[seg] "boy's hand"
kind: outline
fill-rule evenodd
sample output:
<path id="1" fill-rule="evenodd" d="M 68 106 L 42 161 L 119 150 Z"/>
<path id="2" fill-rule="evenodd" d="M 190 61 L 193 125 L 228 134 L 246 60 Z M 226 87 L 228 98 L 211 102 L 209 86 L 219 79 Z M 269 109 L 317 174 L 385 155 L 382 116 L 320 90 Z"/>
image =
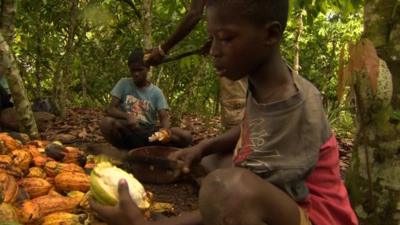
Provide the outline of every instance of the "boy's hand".
<path id="1" fill-rule="evenodd" d="M 165 58 L 166 54 L 161 48 L 160 46 L 155 48 L 154 48 L 150 50 L 144 54 L 144 59 L 143 59 L 145 64 L 147 65 L 156 66 L 160 64 L 163 60 Z"/>
<path id="2" fill-rule="evenodd" d="M 129 188 L 125 180 L 120 180 L 118 189 L 119 197 L 119 201 L 118 205 L 113 207 L 109 206 L 105 206 L 98 203 L 94 200 L 90 199 L 91 210 L 92 209 L 95 211 L 101 219 L 105 221 L 109 225 L 147 225 L 149 224 L 144 218 L 143 214 L 131 198 L 129 192 Z"/>
<path id="3" fill-rule="evenodd" d="M 128 113 L 127 119 L 127 123 L 129 127 L 130 128 L 132 129 L 136 129 L 137 127 L 137 120 L 133 113 Z"/>
<path id="4" fill-rule="evenodd" d="M 198 146 L 193 146 L 193 147 L 181 150 L 173 153 L 168 157 L 169 159 L 178 161 L 181 165 L 181 171 L 185 174 L 186 174 L 190 173 L 190 169 L 191 165 L 200 161 L 202 157 L 202 149 Z"/>
<path id="5" fill-rule="evenodd" d="M 163 143 L 168 143 L 171 139 L 171 132 L 170 130 L 165 128 L 161 128 L 161 129 L 153 134 L 148 138 L 150 143 L 151 142 L 159 141 Z"/>

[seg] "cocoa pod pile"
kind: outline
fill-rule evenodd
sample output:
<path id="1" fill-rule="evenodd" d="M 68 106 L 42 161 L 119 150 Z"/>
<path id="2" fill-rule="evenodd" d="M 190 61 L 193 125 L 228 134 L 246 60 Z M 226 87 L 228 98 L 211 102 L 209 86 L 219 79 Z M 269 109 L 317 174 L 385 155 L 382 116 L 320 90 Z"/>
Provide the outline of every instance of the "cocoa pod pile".
<path id="1" fill-rule="evenodd" d="M 28 142 L 24 144 L 5 133 L 0 133 L 0 224 L 18 224 L 41 225 L 76 225 L 83 224 L 88 217 L 89 208 L 83 206 L 87 200 L 83 196 L 87 196 L 90 186 L 90 177 L 85 172 L 84 168 L 86 164 L 86 154 L 78 148 L 74 147 L 66 147 L 59 143 L 54 144 L 46 141 L 37 140 Z"/>
<path id="2" fill-rule="evenodd" d="M 58 142 L 50 142 L 37 140 L 33 141 L 24 141 L 24 144 L 5 133 L 0 133 L 0 225 L 6 224 L 43 225 L 71 225 L 90 224 L 94 217 L 90 210 L 89 201 L 94 195 L 91 182 L 91 177 L 85 172 L 98 166 L 102 158 L 89 157 L 81 150 L 75 147 L 65 146 Z M 118 178 L 121 173 L 128 174 L 120 169 L 112 167 L 111 170 L 119 173 L 103 174 L 105 178 Z M 142 186 L 138 181 L 130 188 L 131 196 L 139 198 L 138 192 L 134 191 L 136 186 Z M 149 213 L 147 205 L 153 204 L 148 197 L 146 205 L 145 216 Z M 97 174 L 96 179 L 98 184 L 103 183 L 101 174 Z M 107 185 L 97 186 L 97 191 L 102 188 L 111 189 Z M 101 191 L 96 193 L 98 198 L 102 198 Z M 140 193 L 147 196 L 144 189 Z M 128 179 L 134 179 L 131 174 Z"/>

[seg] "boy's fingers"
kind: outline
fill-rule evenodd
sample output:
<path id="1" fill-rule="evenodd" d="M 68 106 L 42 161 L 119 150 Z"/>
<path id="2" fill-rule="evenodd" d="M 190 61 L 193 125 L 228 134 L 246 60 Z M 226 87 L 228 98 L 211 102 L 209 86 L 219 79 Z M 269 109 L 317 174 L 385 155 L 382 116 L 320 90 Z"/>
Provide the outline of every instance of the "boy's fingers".
<path id="1" fill-rule="evenodd" d="M 181 169 L 179 170 L 185 174 L 188 174 L 190 171 L 189 166 L 190 168 L 190 163 L 186 161 L 188 160 L 176 160 L 178 164 L 178 168 Z"/>
<path id="2" fill-rule="evenodd" d="M 177 151 L 175 152 L 174 152 L 168 155 L 168 159 L 173 160 L 177 160 L 178 158 L 179 152 L 181 151 Z"/>
<path id="3" fill-rule="evenodd" d="M 100 204 L 93 199 L 90 199 L 89 202 L 91 209 L 97 213 L 99 217 L 103 218 L 101 219 L 108 218 L 113 212 L 113 208 L 115 207 L 105 206 Z"/>
<path id="4" fill-rule="evenodd" d="M 129 191 L 129 187 L 125 179 L 121 179 L 119 182 L 118 189 L 120 205 L 121 208 L 125 208 L 131 206 L 129 205 L 135 204 L 131 198 Z"/>
<path id="5" fill-rule="evenodd" d="M 189 174 L 190 172 L 190 168 L 188 166 L 184 166 L 182 169 L 182 172 L 185 174 Z"/>

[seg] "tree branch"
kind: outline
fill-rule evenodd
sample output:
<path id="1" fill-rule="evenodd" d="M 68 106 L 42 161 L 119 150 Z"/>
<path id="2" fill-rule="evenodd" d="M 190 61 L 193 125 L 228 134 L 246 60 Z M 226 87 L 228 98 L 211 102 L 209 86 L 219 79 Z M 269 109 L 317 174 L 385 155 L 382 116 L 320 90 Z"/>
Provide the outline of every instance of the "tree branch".
<path id="1" fill-rule="evenodd" d="M 132 0 L 119 0 L 117 1 L 123 2 L 129 5 L 133 10 L 135 14 L 138 18 L 139 19 L 143 18 L 142 17 L 139 11 L 136 7 L 134 3 L 133 4 Z"/>

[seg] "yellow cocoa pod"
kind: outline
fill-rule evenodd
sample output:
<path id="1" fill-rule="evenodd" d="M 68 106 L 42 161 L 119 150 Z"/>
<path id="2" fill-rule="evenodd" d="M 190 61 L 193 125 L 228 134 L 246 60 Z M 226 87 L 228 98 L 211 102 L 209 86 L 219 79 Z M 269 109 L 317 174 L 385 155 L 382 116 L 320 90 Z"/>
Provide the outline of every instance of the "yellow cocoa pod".
<path id="1" fill-rule="evenodd" d="M 33 167 L 29 168 L 29 171 L 26 177 L 31 178 L 40 178 L 44 179 L 46 178 L 46 174 L 44 170 L 42 168 L 38 167 Z"/>
<path id="2" fill-rule="evenodd" d="M 48 194 L 48 193 L 52 187 L 52 186 L 47 180 L 40 178 L 25 178 L 20 181 L 20 184 L 29 195 L 31 199 L 34 198 Z"/>
<path id="3" fill-rule="evenodd" d="M 57 213 L 53 213 L 46 216 L 42 218 L 42 225 L 76 225 L 83 224 L 83 223 L 86 218 L 86 216 L 84 215 L 78 215 L 69 213 L 59 212 Z"/>
<path id="4" fill-rule="evenodd" d="M 87 192 L 90 188 L 90 176 L 84 173 L 68 172 L 64 172 L 59 174 L 55 177 L 55 185 L 57 189 L 57 190 L 65 192 L 76 191 Z"/>
<path id="5" fill-rule="evenodd" d="M 18 222 L 18 216 L 15 209 L 12 205 L 5 203 L 1 203 L 0 206 L 0 224 L 4 223 L 5 222 Z"/>
<path id="6" fill-rule="evenodd" d="M 11 152 L 11 156 L 13 159 L 13 164 L 18 167 L 22 169 L 24 171 L 28 171 L 30 164 L 32 160 L 32 156 L 29 152 L 22 150 L 15 150 Z"/>
<path id="7" fill-rule="evenodd" d="M 75 199 L 80 202 L 82 201 L 85 195 L 86 194 L 80 191 L 72 191 L 68 193 L 67 196 Z"/>

